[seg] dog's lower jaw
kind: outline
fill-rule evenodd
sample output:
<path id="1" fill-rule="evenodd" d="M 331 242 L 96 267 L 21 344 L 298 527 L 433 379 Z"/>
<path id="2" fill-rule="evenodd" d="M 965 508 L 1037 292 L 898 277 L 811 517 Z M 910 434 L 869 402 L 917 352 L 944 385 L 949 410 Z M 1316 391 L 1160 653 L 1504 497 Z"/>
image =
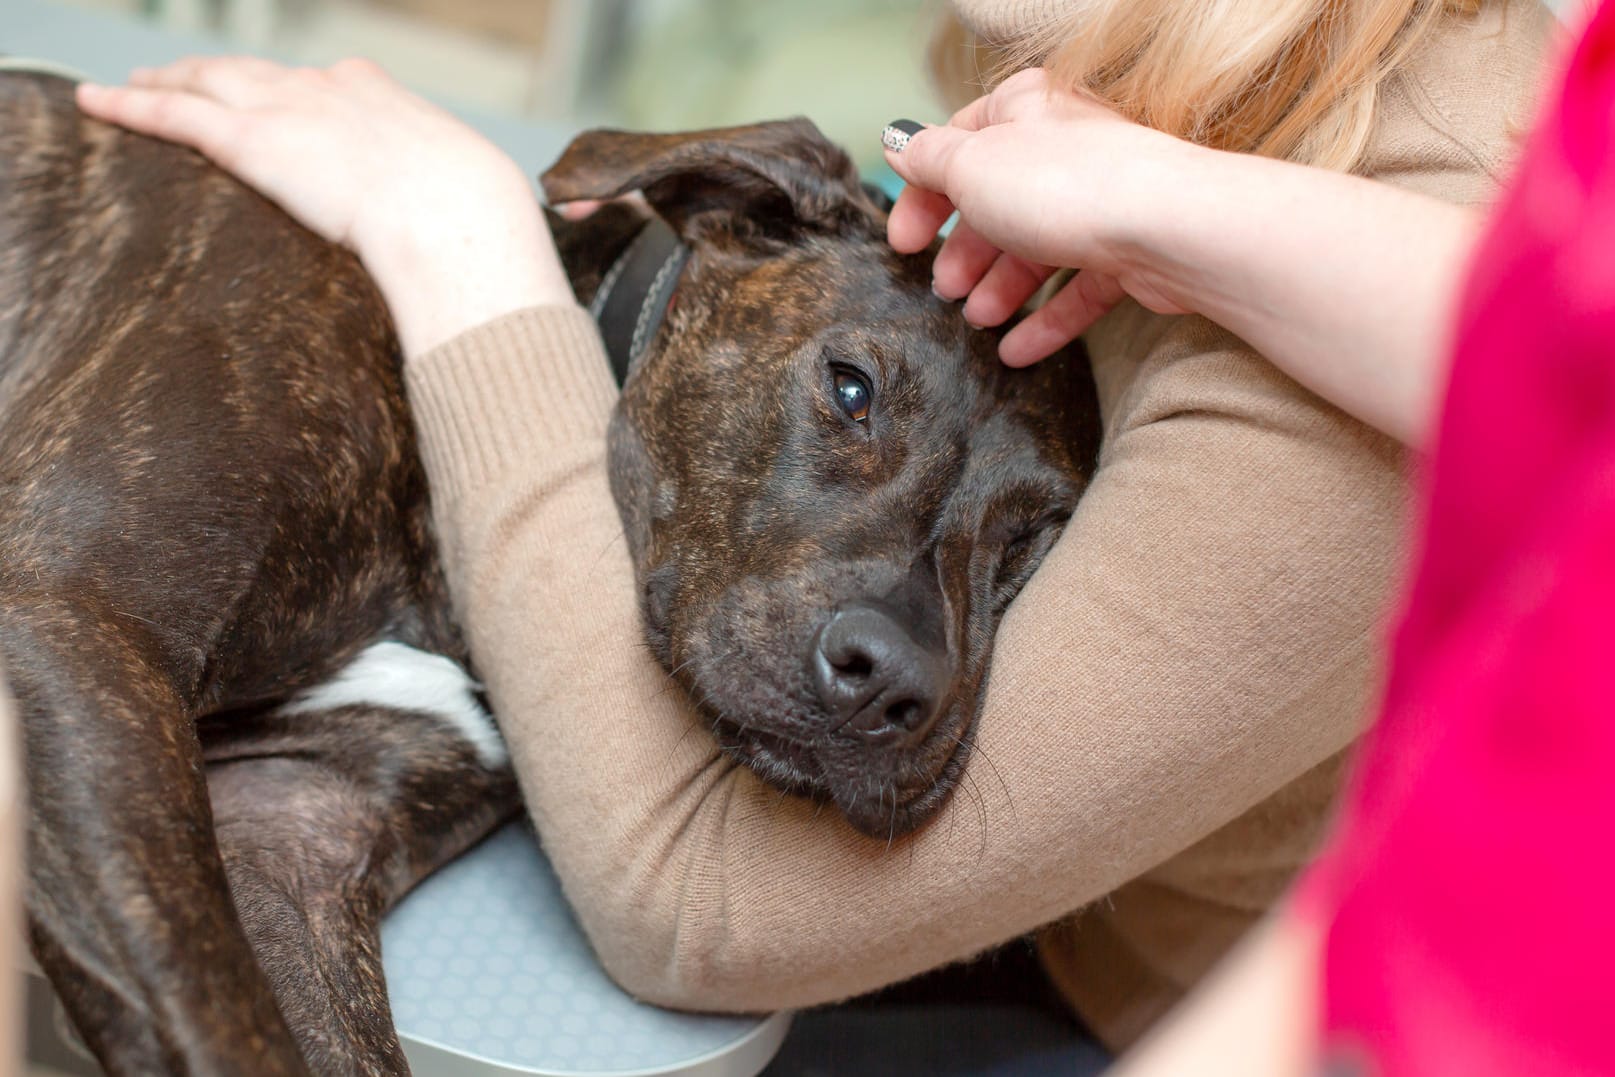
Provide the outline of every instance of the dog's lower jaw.
<path id="1" fill-rule="evenodd" d="M 833 799 L 849 825 L 866 836 L 890 842 L 917 830 L 934 816 L 950 797 L 963 768 L 965 751 L 961 750 L 949 758 L 942 771 L 932 783 L 905 797 L 905 791 L 895 783 L 878 783 L 864 786 L 853 800 L 838 796 Z"/>
<path id="2" fill-rule="evenodd" d="M 908 762 L 900 763 L 895 774 L 877 776 L 855 773 L 840 776 L 827 772 L 819 756 L 824 744 L 800 742 L 717 718 L 712 725 L 721 751 L 782 793 L 833 804 L 853 828 L 872 838 L 890 841 L 920 827 L 942 808 L 960 779 L 970 754 L 969 728 L 974 724 L 973 716 L 958 732 L 937 731 L 936 737 L 950 745 L 952 749 L 935 769 L 915 773 Z"/>
<path id="3" fill-rule="evenodd" d="M 720 721 L 715 725 L 714 734 L 722 752 L 756 774 L 762 781 L 785 794 L 823 799 L 824 793 L 818 782 L 803 771 L 802 750 L 782 738 L 740 731 Z"/>
<path id="4" fill-rule="evenodd" d="M 971 753 L 962 738 L 934 776 L 922 783 L 906 787 L 901 783 L 888 781 L 863 786 L 855 798 L 835 797 L 836 804 L 852 827 L 869 837 L 891 841 L 918 829 L 932 818 L 946 803 L 953 792 Z"/>

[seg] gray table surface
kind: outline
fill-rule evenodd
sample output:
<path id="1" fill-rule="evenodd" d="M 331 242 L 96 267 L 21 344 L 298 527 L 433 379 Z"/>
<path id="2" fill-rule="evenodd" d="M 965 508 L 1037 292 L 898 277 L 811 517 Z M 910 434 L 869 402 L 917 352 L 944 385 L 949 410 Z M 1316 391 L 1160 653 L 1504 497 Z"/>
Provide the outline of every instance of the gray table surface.
<path id="1" fill-rule="evenodd" d="M 424 881 L 392 912 L 382 926 L 383 958 L 396 1026 L 416 1077 L 651 1077 L 752 1077 L 772 1059 L 789 1027 L 789 1016 L 724 1017 L 683 1014 L 639 1003 L 614 986 L 597 963 L 528 827 L 519 822 L 507 825 L 474 850 Z M 71 1032 L 43 977 L 33 970 L 27 983 L 27 1036 L 29 1060 L 62 1072 L 92 1077 L 97 1071 Z"/>

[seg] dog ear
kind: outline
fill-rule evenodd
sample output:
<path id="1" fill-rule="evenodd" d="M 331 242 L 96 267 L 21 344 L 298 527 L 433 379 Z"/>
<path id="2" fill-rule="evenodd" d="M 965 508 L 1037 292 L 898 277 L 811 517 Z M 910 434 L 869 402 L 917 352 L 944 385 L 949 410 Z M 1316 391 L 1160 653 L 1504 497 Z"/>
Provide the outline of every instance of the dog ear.
<path id="1" fill-rule="evenodd" d="M 806 233 L 843 234 L 866 231 L 883 215 L 862 186 L 850 158 L 805 118 L 684 133 L 638 133 L 597 129 L 578 135 L 540 180 L 551 204 L 584 199 L 608 199 L 636 190 L 686 241 L 732 237 L 745 241 L 790 241 Z"/>

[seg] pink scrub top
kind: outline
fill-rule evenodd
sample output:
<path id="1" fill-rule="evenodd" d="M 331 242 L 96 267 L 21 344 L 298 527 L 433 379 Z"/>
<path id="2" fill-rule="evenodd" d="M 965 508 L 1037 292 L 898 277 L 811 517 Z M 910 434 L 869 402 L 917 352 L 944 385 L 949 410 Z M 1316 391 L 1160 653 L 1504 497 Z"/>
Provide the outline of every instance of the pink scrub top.
<path id="1" fill-rule="evenodd" d="M 1302 893 L 1326 922 L 1322 1018 L 1323 1051 L 1341 1070 L 1394 1076 L 1615 1074 L 1615 0 L 1605 0 L 1576 49 L 1559 93 L 1552 94 L 1477 253 L 1461 305 L 1450 386 L 1424 488 L 1424 531 L 1403 621 L 1396 636 L 1384 713 L 1363 744 L 1336 838 Z"/>

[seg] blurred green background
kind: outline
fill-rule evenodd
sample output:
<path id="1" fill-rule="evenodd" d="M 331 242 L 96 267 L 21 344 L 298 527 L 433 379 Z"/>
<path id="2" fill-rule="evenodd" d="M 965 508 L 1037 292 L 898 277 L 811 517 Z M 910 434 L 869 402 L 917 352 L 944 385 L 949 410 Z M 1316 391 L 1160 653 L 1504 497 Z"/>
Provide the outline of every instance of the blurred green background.
<path id="1" fill-rule="evenodd" d="M 942 110 L 923 69 L 925 47 L 941 0 L 259 0 L 32 0 L 16 10 L 21 20 L 55 6 L 113 18 L 213 46 L 208 51 L 254 51 L 298 63 L 323 64 L 351 54 L 374 58 L 407 84 L 437 99 L 505 120 L 568 130 L 599 124 L 663 130 L 711 126 L 806 114 L 872 173 L 882 170 L 877 135 L 893 117 L 933 118 Z"/>

